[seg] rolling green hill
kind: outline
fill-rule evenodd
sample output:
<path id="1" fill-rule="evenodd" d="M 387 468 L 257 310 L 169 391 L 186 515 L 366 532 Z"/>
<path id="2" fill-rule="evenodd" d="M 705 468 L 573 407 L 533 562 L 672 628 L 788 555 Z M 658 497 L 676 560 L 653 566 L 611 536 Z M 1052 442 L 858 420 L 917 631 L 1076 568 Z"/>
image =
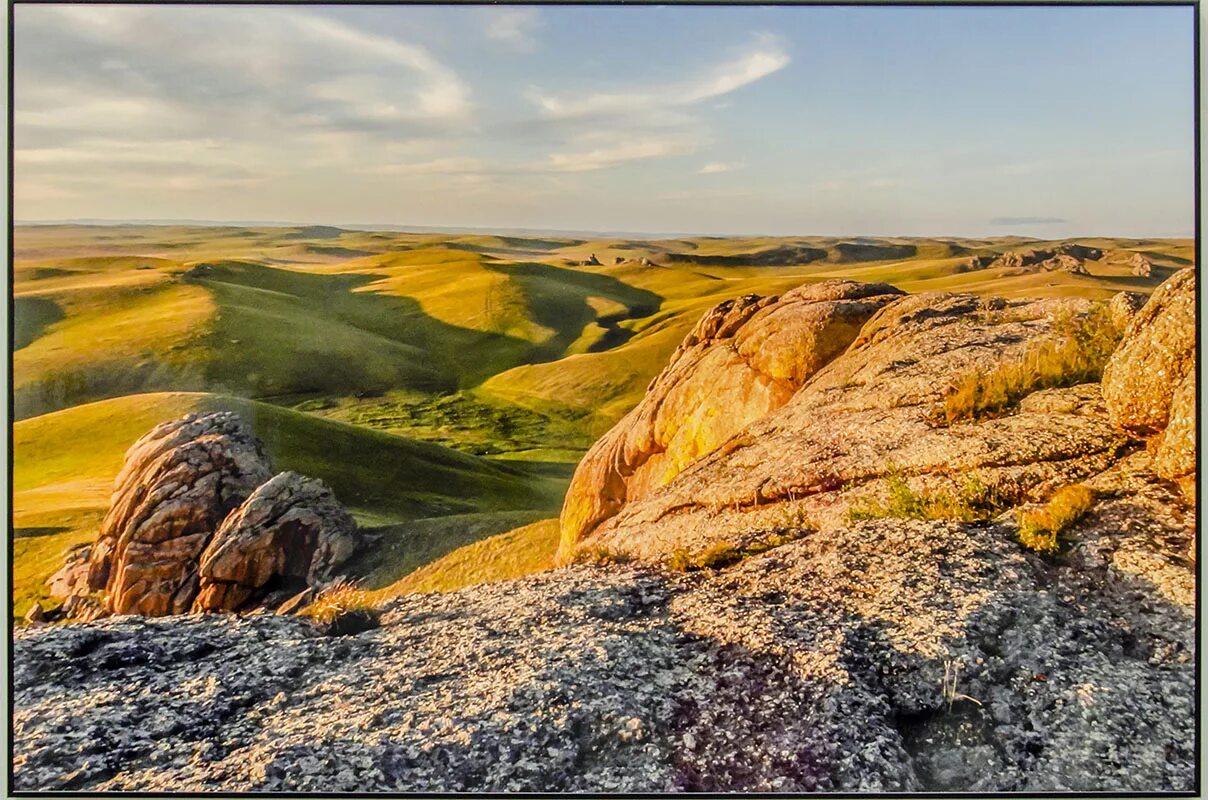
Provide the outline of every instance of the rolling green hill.
<path id="1" fill-rule="evenodd" d="M 1104 257 L 1084 263 L 1089 274 L 971 265 L 971 259 L 1063 244 L 1020 237 L 969 239 L 794 237 L 585 238 L 360 231 L 329 226 L 259 227 L 18 225 L 14 239 L 14 513 L 18 609 L 41 594 L 40 582 L 60 565 L 64 549 L 93 537 L 126 447 L 158 422 L 195 410 L 229 408 L 247 416 L 266 443 L 278 467 L 324 478 L 362 523 L 378 529 L 378 549 L 361 555 L 357 567 L 376 590 L 442 588 L 538 568 L 544 541 L 574 464 L 594 440 L 633 406 L 705 309 L 745 293 L 777 294 L 806 282 L 838 278 L 890 282 L 907 291 L 961 291 L 1012 296 L 1109 296 L 1121 290 L 1148 292 L 1195 257 L 1192 240 L 1086 239 L 1078 243 L 1104 250 Z M 1136 253 L 1153 263 L 1150 276 L 1133 275 Z"/>
<path id="2" fill-rule="evenodd" d="M 363 526 L 397 525 L 402 521 L 469 513 L 487 515 L 528 510 L 547 515 L 559 508 L 567 477 L 537 473 L 520 464 L 482 459 L 435 445 L 320 418 L 263 403 L 216 395 L 175 393 L 135 395 L 92 403 L 17 422 L 13 428 L 14 470 L 13 518 L 15 530 L 16 596 L 26 602 L 39 595 L 38 587 L 61 563 L 65 549 L 94 537 L 125 453 L 131 444 L 156 424 L 192 412 L 234 410 L 252 425 L 277 470 L 292 470 L 326 481 Z"/>

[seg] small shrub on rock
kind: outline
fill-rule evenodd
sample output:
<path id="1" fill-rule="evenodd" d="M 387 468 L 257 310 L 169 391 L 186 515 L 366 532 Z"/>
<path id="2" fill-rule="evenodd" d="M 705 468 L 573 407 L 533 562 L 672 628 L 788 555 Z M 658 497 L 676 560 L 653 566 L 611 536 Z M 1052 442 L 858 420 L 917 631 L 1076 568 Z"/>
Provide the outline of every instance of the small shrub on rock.
<path id="1" fill-rule="evenodd" d="M 1093 505 L 1095 500 L 1094 491 L 1082 484 L 1072 484 L 1059 489 L 1042 508 L 1025 511 L 1021 514 L 1018 538 L 1023 547 L 1044 554 L 1054 554 L 1060 549 L 1059 534 L 1083 517 Z"/>
<path id="2" fill-rule="evenodd" d="M 634 560 L 633 555 L 602 545 L 590 545 L 581 547 L 576 550 L 572 559 L 572 564 L 602 566 L 626 564 Z"/>
<path id="3" fill-rule="evenodd" d="M 1100 380 L 1103 369 L 1122 336 L 1106 304 L 1097 304 L 1086 314 L 1061 316 L 1054 321 L 1054 331 L 1059 339 L 1043 342 L 1029 349 L 1020 359 L 1003 363 L 993 370 L 970 372 L 957 379 L 947 394 L 936 421 L 949 425 L 959 421 L 983 419 L 1008 411 L 1027 395 L 1042 389 L 1066 387 Z"/>
<path id="4" fill-rule="evenodd" d="M 370 594 L 346 581 L 340 581 L 321 592 L 312 603 L 302 610 L 298 615 L 309 619 L 327 635 L 334 636 L 357 634 L 378 627 L 380 623 L 380 613 L 373 603 Z"/>
<path id="5" fill-rule="evenodd" d="M 887 518 L 901 518 L 927 520 L 985 521 L 995 516 L 1005 505 L 996 492 L 975 475 L 969 476 L 961 487 L 955 491 L 915 492 L 899 471 L 891 471 L 886 478 L 886 499 L 870 498 L 851 506 L 847 514 L 851 521 Z"/>

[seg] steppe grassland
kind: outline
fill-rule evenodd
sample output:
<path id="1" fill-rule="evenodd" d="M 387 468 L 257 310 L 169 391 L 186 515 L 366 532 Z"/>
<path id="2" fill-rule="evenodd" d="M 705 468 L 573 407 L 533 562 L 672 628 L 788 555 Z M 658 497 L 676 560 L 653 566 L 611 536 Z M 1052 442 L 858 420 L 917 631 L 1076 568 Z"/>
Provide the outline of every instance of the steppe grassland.
<path id="1" fill-rule="evenodd" d="M 963 291 L 1011 296 L 1081 296 L 1104 299 L 1121 290 L 1150 291 L 1194 254 L 1191 240 L 1079 240 L 1109 252 L 1087 275 L 1002 269 L 965 270 L 969 255 L 1047 246 L 1035 240 L 839 240 L 831 238 L 700 238 L 656 240 L 349 231 L 325 226 L 278 228 L 22 226 L 16 232 L 14 274 L 14 556 L 16 613 L 44 595 L 43 581 L 60 565 L 65 551 L 94 537 L 125 449 L 155 424 L 195 410 L 236 409 L 254 424 L 279 469 L 294 469 L 326 480 L 378 544 L 355 565 L 366 587 L 381 592 L 443 589 L 549 567 L 560 500 L 573 466 L 592 441 L 632 407 L 703 312 L 717 302 L 745 293 L 777 294 L 805 282 L 837 277 L 889 282 L 907 291 Z M 1131 254 L 1144 253 L 1156 266 L 1149 277 L 1132 275 Z"/>

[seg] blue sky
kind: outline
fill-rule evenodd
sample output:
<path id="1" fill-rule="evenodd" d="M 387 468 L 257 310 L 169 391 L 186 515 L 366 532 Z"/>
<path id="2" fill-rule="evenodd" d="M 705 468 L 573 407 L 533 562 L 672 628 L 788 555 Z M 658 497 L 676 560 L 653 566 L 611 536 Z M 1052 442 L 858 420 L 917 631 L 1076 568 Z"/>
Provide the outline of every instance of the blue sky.
<path id="1" fill-rule="evenodd" d="M 171 7 L 22 5 L 15 8 L 16 216 L 20 219 L 200 219 L 702 233 L 962 235 L 1190 235 L 1193 228 L 1192 8 L 1182 7 L 893 8 L 887 7 Z"/>

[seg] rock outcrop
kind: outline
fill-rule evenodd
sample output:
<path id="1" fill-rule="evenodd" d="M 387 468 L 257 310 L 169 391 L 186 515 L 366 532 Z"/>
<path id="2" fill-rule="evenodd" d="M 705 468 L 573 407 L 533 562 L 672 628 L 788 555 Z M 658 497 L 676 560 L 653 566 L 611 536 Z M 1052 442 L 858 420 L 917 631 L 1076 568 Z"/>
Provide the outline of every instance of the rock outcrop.
<path id="1" fill-rule="evenodd" d="M 989 268 L 1024 269 L 1035 271 L 1065 271 L 1077 274 L 1089 274 L 1085 262 L 1089 260 L 1096 261 L 1102 259 L 1104 255 L 1103 250 L 1076 244 L 1063 244 L 1051 249 L 1037 249 L 1022 251 L 1012 251 L 997 255 L 986 254 L 969 258 L 962 266 L 962 271 L 972 271 Z"/>
<path id="2" fill-rule="evenodd" d="M 744 296 L 723 303 L 708 311 L 651 385 L 644 400 L 588 451 L 575 473 L 562 515 L 564 553 L 622 506 L 666 484 L 690 464 L 713 451 L 749 423 L 784 405 L 805 381 L 851 344 L 868 318 L 903 293 L 891 286 L 843 281 L 804 285 L 779 297 Z"/>
<path id="3" fill-rule="evenodd" d="M 1040 267 L 1046 271 L 1053 271 L 1055 270 L 1069 272 L 1075 274 L 1088 275 L 1089 273 L 1083 261 L 1073 256 L 1066 254 L 1059 254 L 1040 263 Z"/>
<path id="4" fill-rule="evenodd" d="M 1139 292 L 1124 291 L 1116 294 L 1109 303 L 1109 312 L 1113 325 L 1121 331 L 1126 330 L 1133 320 L 1148 300 L 1148 296 Z"/>
<path id="5" fill-rule="evenodd" d="M 285 471 L 256 489 L 240 507 L 227 517 L 199 559 L 199 591 L 192 607 L 196 611 L 234 611 L 261 599 L 274 607 L 309 586 L 314 587 L 333 578 L 333 570 L 352 554 L 356 546 L 356 523 L 323 482 Z M 264 597 L 270 590 L 278 595 L 271 600 Z"/>
<path id="6" fill-rule="evenodd" d="M 723 570 L 676 575 L 647 567 L 567 568 L 520 581 L 395 599 L 383 609 L 379 629 L 331 639 L 304 619 L 267 614 L 118 619 L 17 631 L 14 647 L 13 786 L 21 791 L 616 792 L 706 791 L 797 792 L 1188 792 L 1196 787 L 1194 574 L 1175 556 L 1194 522 L 1169 515 L 1171 499 L 1148 475 L 1142 458 L 1096 483 L 1105 498 L 1074 531 L 1066 560 L 1043 564 L 1016 545 L 1009 525 L 875 519 L 808 536 Z"/>
<path id="7" fill-rule="evenodd" d="M 50 596 L 65 600 L 59 612 L 69 619 L 88 620 L 108 614 L 171 615 L 197 611 L 234 611 L 258 604 L 276 605 L 305 588 L 318 586 L 332 579 L 332 571 L 352 554 L 358 542 L 356 524 L 324 483 L 288 472 L 273 476 L 262 446 L 238 415 L 222 412 L 186 417 L 157 426 L 129 449 L 98 537 L 92 545 L 71 551 L 63 567 L 47 582 Z"/>
<path id="8" fill-rule="evenodd" d="M 1153 453 L 1155 470 L 1163 477 L 1180 483 L 1189 497 L 1194 497 L 1196 446 L 1195 416 L 1196 410 L 1195 363 L 1196 355 L 1195 298 L 1195 273 L 1191 268 L 1177 273 L 1158 288 L 1145 306 L 1136 314 L 1104 370 L 1103 390 L 1111 420 L 1128 434 L 1148 440 Z"/>
<path id="9" fill-rule="evenodd" d="M 1089 310 L 1089 302 L 1060 300 L 1006 301 L 962 295 L 924 294 L 892 299 L 861 328 L 853 343 L 810 377 L 780 407 L 734 431 L 718 449 L 689 466 L 656 491 L 613 505 L 588 538 L 600 546 L 655 560 L 680 549 L 698 550 L 722 543 L 741 544 L 801 519 L 827 530 L 845 522 L 851 506 L 884 493 L 888 479 L 898 474 L 917 492 L 957 492 L 973 478 L 1010 504 L 1042 499 L 1058 487 L 1103 471 L 1128 441 L 1109 420 L 1096 384 L 1049 390 L 1026 399 L 1015 414 L 946 426 L 934 420 L 950 386 L 970 373 L 989 373 L 1005 362 L 1022 359 L 1037 344 L 1060 338 L 1054 320 Z M 569 490 L 565 509 L 578 507 L 579 473 Z M 579 470 L 593 464 L 590 454 Z"/>
<path id="10" fill-rule="evenodd" d="M 1128 262 L 1132 269 L 1132 274 L 1141 277 L 1150 277 L 1153 271 L 1153 264 L 1151 260 L 1140 253 L 1134 253 Z"/>
<path id="11" fill-rule="evenodd" d="M 124 465 L 116 480 L 113 498 L 89 557 L 89 589 L 104 591 L 106 611 L 116 614 L 134 613 L 151 616 L 188 612 L 197 592 L 197 561 L 223 519 L 272 474 L 259 442 L 238 415 L 223 412 L 202 415 L 194 414 L 158 426 L 135 443 L 126 454 Z"/>

